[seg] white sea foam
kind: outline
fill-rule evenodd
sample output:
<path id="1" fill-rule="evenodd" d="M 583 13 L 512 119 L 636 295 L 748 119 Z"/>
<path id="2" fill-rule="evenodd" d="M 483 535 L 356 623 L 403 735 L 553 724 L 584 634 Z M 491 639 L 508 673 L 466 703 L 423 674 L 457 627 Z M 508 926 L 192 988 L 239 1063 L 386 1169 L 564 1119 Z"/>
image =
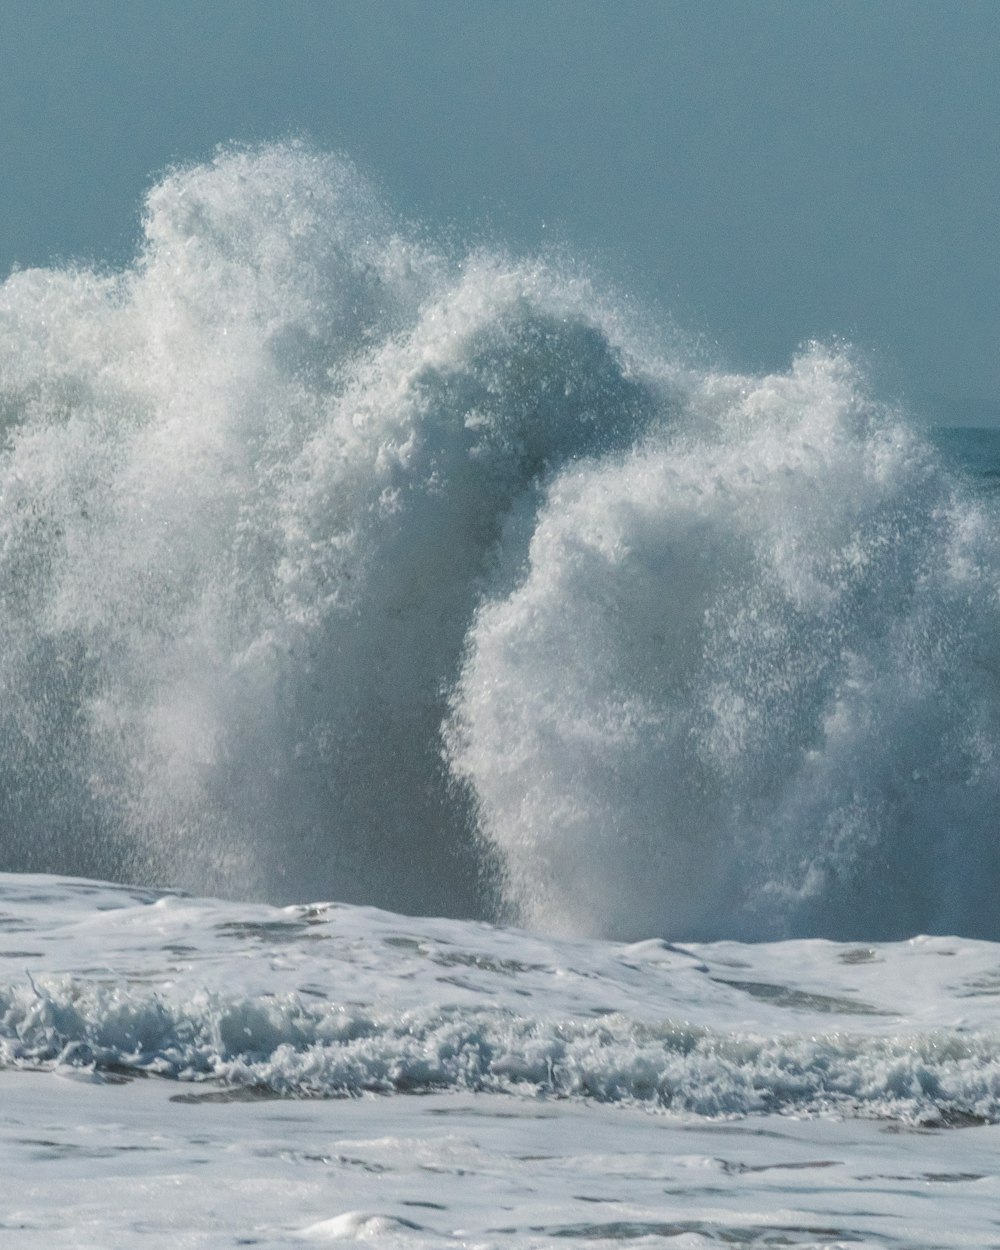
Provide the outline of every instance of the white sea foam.
<path id="1" fill-rule="evenodd" d="M 998 862 L 997 533 L 993 504 L 976 500 L 895 413 L 874 401 L 848 351 L 811 345 L 778 377 L 737 377 L 695 366 L 670 334 L 641 333 L 611 297 L 566 263 L 440 253 L 397 224 L 345 161 L 280 144 L 170 173 L 149 193 L 136 263 L 120 274 L 77 268 L 13 273 L 0 290 L 0 689 L 0 862 L 6 869 L 72 871 L 282 902 L 320 895 L 412 911 L 514 918 L 549 931 L 631 937 L 904 936 L 921 929 L 997 937 Z"/>
<path id="2" fill-rule="evenodd" d="M 111 1245 L 218 1250 L 239 1243 L 275 1249 L 336 1242 L 420 1250 L 456 1246 L 546 1250 L 555 1245 L 672 1245 L 964 1247 L 993 1244 L 1000 1178 L 1000 1043 L 995 1026 L 1000 946 L 941 936 L 860 947 L 819 940 L 674 946 L 658 938 L 630 944 L 551 938 L 459 920 L 420 919 L 336 903 L 274 908 L 43 876 L 0 874 L 0 1244 L 23 1250 L 102 1250 Z"/>
<path id="3" fill-rule="evenodd" d="M 816 941 L 750 946 L 733 943 L 677 948 L 658 940 L 631 945 L 550 940 L 467 922 L 420 920 L 345 905 L 275 908 L 151 895 L 45 878 L 5 877 L 0 884 L 5 949 L 0 951 L 0 1062 L 7 1066 L 150 1075 L 289 1095 L 330 1097 L 439 1091 L 500 1093 L 621 1103 L 704 1117 L 830 1113 L 932 1123 L 1000 1122 L 1000 1044 L 994 1017 L 1000 959 L 995 944 L 938 938 L 861 948 Z"/>

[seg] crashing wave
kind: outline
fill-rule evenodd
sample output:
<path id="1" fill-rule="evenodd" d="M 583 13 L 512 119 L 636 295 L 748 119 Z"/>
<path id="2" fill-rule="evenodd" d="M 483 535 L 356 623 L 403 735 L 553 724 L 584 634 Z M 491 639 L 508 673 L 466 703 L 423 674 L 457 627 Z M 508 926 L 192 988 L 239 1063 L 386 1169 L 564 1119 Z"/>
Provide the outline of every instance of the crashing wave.
<path id="1" fill-rule="evenodd" d="M 140 254 L 121 274 L 78 268 L 14 272 L 0 290 L 0 690 L 0 867 L 138 880 L 276 901 L 324 895 L 411 911 L 513 918 L 547 930 L 626 936 L 900 935 L 922 929 L 995 937 L 1000 860 L 994 817 L 1000 796 L 996 520 L 894 411 L 875 401 L 847 351 L 811 345 L 778 377 L 733 376 L 694 366 L 671 335 L 653 336 L 566 262 L 436 253 L 393 220 L 348 163 L 295 144 L 221 152 L 211 164 L 172 171 L 148 195 Z"/>

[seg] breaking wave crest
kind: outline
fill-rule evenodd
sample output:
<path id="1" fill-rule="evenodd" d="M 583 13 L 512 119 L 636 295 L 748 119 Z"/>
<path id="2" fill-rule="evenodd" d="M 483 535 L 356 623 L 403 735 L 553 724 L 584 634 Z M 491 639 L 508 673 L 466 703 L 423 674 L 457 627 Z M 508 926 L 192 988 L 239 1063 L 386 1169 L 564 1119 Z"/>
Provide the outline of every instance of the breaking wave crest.
<path id="1" fill-rule="evenodd" d="M 570 264 L 482 252 L 444 256 L 398 225 L 347 162 L 294 145 L 222 151 L 211 164 L 173 171 L 148 195 L 140 254 L 123 273 L 74 268 L 14 272 L 0 290 L 0 868 L 127 878 L 278 901 L 324 895 L 404 910 L 513 918 L 543 929 L 610 935 L 894 937 L 920 929 L 1000 937 L 994 900 L 999 887 L 998 519 L 891 408 L 876 401 L 848 351 L 812 344 L 780 376 L 735 376 L 696 366 L 671 336 L 650 334 Z"/>
<path id="2" fill-rule="evenodd" d="M 485 1092 L 648 1105 L 670 1111 L 710 1117 L 768 1113 L 860 1115 L 939 1125 L 1000 1122 L 1000 1047 L 994 1035 L 915 1034 L 879 1039 L 847 1034 L 769 1037 L 730 1033 L 665 1021 L 655 1025 L 615 1015 L 596 1022 L 533 1016 L 501 1010 L 436 1007 L 398 1012 L 316 1004 L 293 995 L 250 998 L 201 992 L 181 1002 L 165 994 L 77 984 L 67 979 L 38 988 L 0 989 L 0 1067 L 81 1069 L 119 1077 L 153 1075 L 189 1082 L 218 1082 L 231 1089 L 288 1096 L 353 1097 L 368 1093 Z M 211 1090 L 185 1095 L 193 1101 L 227 1096 Z"/>

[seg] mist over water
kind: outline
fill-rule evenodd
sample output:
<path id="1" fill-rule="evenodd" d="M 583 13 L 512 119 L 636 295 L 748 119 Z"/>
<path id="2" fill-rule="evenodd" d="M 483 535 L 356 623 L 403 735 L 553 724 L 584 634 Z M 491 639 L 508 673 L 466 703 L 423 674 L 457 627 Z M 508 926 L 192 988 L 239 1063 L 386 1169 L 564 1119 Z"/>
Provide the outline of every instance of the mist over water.
<path id="1" fill-rule="evenodd" d="M 810 345 L 779 376 L 731 376 L 696 366 L 667 331 L 657 340 L 568 262 L 438 253 L 395 222 L 345 161 L 280 144 L 170 173 L 147 197 L 141 252 L 122 274 L 75 268 L 15 272 L 0 289 L 0 870 L 76 873 L 281 901 L 327 897 L 402 910 L 513 919 L 544 930 L 623 937 L 897 937 L 924 929 L 1000 938 L 998 600 L 1000 553 L 996 507 L 871 391 L 846 350 Z"/>

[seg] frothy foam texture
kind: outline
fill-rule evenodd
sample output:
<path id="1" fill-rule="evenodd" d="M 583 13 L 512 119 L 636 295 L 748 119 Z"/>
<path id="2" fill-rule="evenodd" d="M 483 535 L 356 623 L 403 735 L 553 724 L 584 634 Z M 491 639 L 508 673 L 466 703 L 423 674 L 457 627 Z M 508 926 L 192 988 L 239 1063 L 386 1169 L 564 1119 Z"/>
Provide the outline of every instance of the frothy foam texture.
<path id="1" fill-rule="evenodd" d="M 997 950 L 995 943 L 929 937 L 859 948 L 823 941 L 678 945 L 657 938 L 630 944 L 540 936 L 466 921 L 407 917 L 344 904 L 273 906 L 172 896 L 87 881 L 0 874 L 0 920 L 19 948 L 0 951 L 0 1068 L 44 1068 L 113 1081 L 144 1073 L 197 1084 L 176 1096 L 186 1101 L 227 1099 L 241 1090 L 292 1097 L 353 1097 L 367 1093 L 493 1092 L 544 1099 L 633 1104 L 703 1117 L 765 1114 L 867 1116 L 940 1126 L 1000 1123 L 1000 1039 L 996 1032 Z"/>
<path id="2" fill-rule="evenodd" d="M 324 896 L 412 911 L 511 917 L 543 929 L 610 935 L 895 937 L 924 928 L 1000 938 L 994 901 L 1000 882 L 997 648 L 998 526 L 987 502 L 975 500 L 896 414 L 873 401 L 848 353 L 813 345 L 780 377 L 734 377 L 693 367 L 667 334 L 659 344 L 568 265 L 481 254 L 440 256 L 399 228 L 344 161 L 280 144 L 170 173 L 147 198 L 144 243 L 133 267 L 117 275 L 76 268 L 14 273 L 0 289 L 0 401 L 5 437 L 0 472 L 0 869 L 78 872 L 279 901 Z"/>

